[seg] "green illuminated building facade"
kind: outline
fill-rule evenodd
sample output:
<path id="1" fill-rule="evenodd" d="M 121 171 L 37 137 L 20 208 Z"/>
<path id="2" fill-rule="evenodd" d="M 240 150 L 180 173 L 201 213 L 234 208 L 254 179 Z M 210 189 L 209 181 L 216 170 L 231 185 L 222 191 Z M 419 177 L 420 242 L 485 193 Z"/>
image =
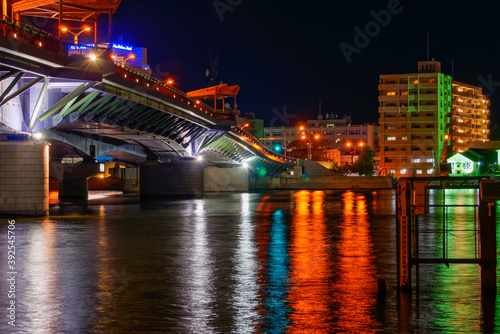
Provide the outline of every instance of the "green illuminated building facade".
<path id="1" fill-rule="evenodd" d="M 422 176 L 432 176 L 439 175 L 439 164 L 444 146 L 444 135 L 448 134 L 452 104 L 452 77 L 441 73 L 441 64 L 436 61 L 418 62 L 419 73 L 405 74 L 381 75 L 379 85 L 380 162 L 381 174 L 386 175 L 393 175 L 399 177 Z"/>

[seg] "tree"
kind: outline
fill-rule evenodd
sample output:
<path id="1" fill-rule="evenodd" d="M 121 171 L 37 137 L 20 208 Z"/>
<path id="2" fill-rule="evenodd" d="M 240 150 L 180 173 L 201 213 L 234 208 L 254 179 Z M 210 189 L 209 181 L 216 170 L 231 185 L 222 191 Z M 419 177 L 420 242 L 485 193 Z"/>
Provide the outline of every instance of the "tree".
<path id="1" fill-rule="evenodd" d="M 353 163 L 352 168 L 353 173 L 359 173 L 359 175 L 373 175 L 374 172 L 375 162 L 374 158 L 375 154 L 371 147 L 364 147 L 360 154 L 358 156 L 357 160 Z"/>

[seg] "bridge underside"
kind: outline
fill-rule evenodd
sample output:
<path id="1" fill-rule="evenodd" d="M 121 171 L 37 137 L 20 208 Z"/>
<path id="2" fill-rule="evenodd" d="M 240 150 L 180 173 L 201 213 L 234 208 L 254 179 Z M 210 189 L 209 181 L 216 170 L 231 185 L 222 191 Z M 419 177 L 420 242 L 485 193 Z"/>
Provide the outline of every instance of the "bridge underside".
<path id="1" fill-rule="evenodd" d="M 131 69 L 116 67 L 110 60 L 102 59 L 94 63 L 87 59 L 67 57 L 5 36 L 0 36 L 0 133 L 26 133 L 43 132 L 48 139 L 75 146 L 78 152 L 92 157 L 101 153 L 112 156 L 127 163 L 137 164 L 144 160 L 164 162 L 214 152 L 210 156 L 213 162 L 224 161 L 232 163 L 244 163 L 262 175 L 276 175 L 294 165 L 292 159 L 284 159 L 255 142 L 255 138 L 249 138 L 246 133 L 234 132 L 235 121 L 217 116 L 213 110 L 177 90 L 163 86 L 159 81 Z M 106 145 L 115 147 L 114 151 L 108 148 L 103 151 L 98 148 Z"/>

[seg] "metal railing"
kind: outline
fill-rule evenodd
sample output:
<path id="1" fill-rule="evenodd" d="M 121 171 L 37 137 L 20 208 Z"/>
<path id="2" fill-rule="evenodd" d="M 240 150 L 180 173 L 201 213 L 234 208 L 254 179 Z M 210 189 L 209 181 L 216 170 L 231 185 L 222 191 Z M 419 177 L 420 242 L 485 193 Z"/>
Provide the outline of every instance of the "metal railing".
<path id="1" fill-rule="evenodd" d="M 3 35 L 14 39 L 23 42 L 60 54 L 62 53 L 61 45 L 61 41 L 59 37 L 38 28 L 25 24 L 24 22 L 13 19 L 3 15 L 0 21 L 0 30 Z"/>

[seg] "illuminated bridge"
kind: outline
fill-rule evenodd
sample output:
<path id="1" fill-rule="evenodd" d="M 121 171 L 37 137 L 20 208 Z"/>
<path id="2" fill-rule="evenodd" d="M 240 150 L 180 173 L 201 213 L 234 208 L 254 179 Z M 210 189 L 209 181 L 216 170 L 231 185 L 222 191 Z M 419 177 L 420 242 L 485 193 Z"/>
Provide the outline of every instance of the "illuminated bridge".
<path id="1" fill-rule="evenodd" d="M 141 166 L 141 193 L 143 179 L 148 184 L 146 172 L 151 173 L 151 183 L 161 183 L 158 179 L 173 175 L 169 168 L 176 168 L 185 173 L 190 169 L 185 166 L 203 165 L 193 159 L 202 155 L 206 164 L 241 165 L 256 171 L 261 176 L 274 176 L 292 167 L 295 161 L 268 149 L 244 129 L 237 127 L 234 115 L 219 112 L 197 99 L 148 75 L 143 71 L 110 60 L 108 50 L 95 47 L 93 57 L 67 56 L 68 48 L 59 38 L 41 30 L 4 17 L 0 22 L 0 134 L 3 140 L 0 153 L 8 151 L 9 143 L 17 142 L 25 151 L 37 141 L 42 145 L 44 141 L 50 141 L 51 177 L 53 173 L 53 163 L 75 155 L 93 162 L 96 156 L 105 155 L 112 157 L 121 165 L 131 167 Z M 80 183 L 85 172 L 76 172 L 83 167 L 64 165 L 58 177 L 65 185 L 61 191 L 68 194 Z M 152 166 L 163 169 L 167 164 L 170 172 L 155 172 Z M 152 190 L 152 195 L 163 193 L 156 184 L 157 190 Z"/>

